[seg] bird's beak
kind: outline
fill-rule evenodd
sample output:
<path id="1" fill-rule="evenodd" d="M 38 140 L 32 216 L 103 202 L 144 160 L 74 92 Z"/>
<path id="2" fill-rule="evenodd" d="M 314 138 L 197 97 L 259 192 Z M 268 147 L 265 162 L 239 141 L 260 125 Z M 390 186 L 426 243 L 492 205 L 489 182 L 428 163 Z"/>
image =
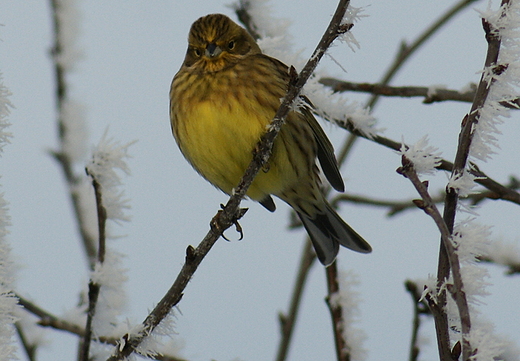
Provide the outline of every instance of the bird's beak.
<path id="1" fill-rule="evenodd" d="M 210 58 L 212 58 L 216 57 L 222 52 L 221 48 L 214 43 L 210 43 L 206 48 L 205 53 L 206 56 Z"/>

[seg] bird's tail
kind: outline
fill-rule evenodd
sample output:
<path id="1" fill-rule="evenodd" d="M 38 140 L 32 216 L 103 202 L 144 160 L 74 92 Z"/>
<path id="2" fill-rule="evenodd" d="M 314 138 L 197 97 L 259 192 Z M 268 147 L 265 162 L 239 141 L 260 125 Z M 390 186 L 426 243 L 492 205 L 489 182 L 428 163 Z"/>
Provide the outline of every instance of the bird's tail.
<path id="1" fill-rule="evenodd" d="M 339 244 L 357 252 L 365 253 L 369 253 L 373 250 L 370 245 L 356 232 L 347 224 L 341 218 L 327 202 L 326 207 L 322 210 L 315 213 L 312 217 L 302 212 L 297 213 L 310 237 L 317 255 L 320 262 L 326 266 L 330 265 L 335 259 L 339 250 Z"/>

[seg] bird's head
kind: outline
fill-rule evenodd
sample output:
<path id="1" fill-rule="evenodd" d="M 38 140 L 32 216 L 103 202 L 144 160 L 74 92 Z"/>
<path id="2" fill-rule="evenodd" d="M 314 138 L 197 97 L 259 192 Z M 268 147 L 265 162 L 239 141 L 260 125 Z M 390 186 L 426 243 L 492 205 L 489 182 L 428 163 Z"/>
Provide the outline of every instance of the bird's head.
<path id="1" fill-rule="evenodd" d="M 214 72 L 222 70 L 231 66 L 241 59 L 248 55 L 261 53 L 260 49 L 251 35 L 243 28 L 238 25 L 225 15 L 219 14 L 211 14 L 200 18 L 194 22 L 191 28 L 188 40 L 189 43 L 187 53 L 183 65 L 189 67 L 193 67 L 204 72 Z"/>

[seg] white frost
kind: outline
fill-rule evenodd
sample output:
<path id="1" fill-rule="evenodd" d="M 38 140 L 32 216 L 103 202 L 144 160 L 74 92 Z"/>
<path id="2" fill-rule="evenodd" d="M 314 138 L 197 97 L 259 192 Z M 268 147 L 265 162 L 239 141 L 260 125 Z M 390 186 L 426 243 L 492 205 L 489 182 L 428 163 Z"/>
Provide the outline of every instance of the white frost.
<path id="1" fill-rule="evenodd" d="M 359 305 L 360 303 L 360 297 L 358 292 L 353 289 L 359 285 L 358 276 L 351 271 L 347 272 L 340 271 L 338 276 L 339 288 L 339 292 L 332 295 L 329 300 L 332 307 L 338 305 L 342 307 L 343 325 L 343 337 L 349 349 L 344 351 L 350 352 L 351 361 L 359 361 L 367 359 L 367 350 L 363 347 L 363 343 L 367 336 L 364 331 L 355 327 L 354 324 L 359 321 L 360 315 Z"/>
<path id="2" fill-rule="evenodd" d="M 302 94 L 308 96 L 319 116 L 334 123 L 344 124 L 348 121 L 352 122 L 355 128 L 367 136 L 372 136 L 378 130 L 374 128 L 375 118 L 370 115 L 368 110 L 363 108 L 361 104 L 349 100 L 342 93 L 335 93 L 329 88 L 317 82 L 321 76 L 320 71 L 317 70 L 304 87 Z M 248 1 L 249 11 L 257 30 L 261 37 L 257 42 L 264 53 L 280 60 L 286 64 L 294 66 L 298 72 L 303 68 L 308 58 L 303 50 L 294 51 L 292 39 L 287 30 L 289 24 L 288 20 L 274 18 L 267 0 Z M 362 9 L 349 7 L 343 22 L 353 23 L 365 15 L 360 15 Z M 358 45 L 350 31 L 342 36 L 339 40 L 347 43 L 350 47 Z M 239 5 L 235 4 L 235 8 Z"/>
<path id="3" fill-rule="evenodd" d="M 504 4 L 497 10 L 491 10 L 491 1 L 486 11 L 481 11 L 481 16 L 490 24 L 494 34 L 501 38 L 501 44 L 497 63 L 483 70 L 484 79 L 490 88 L 486 101 L 480 112 L 477 125 L 473 128 L 473 139 L 469 157 L 473 160 L 487 161 L 498 147 L 497 135 L 501 134 L 498 126 L 503 123 L 505 118 L 510 117 L 510 109 L 505 107 L 501 103 L 517 99 L 520 93 L 520 2 L 511 0 L 510 4 Z"/>
<path id="4" fill-rule="evenodd" d="M 72 162 L 80 162 L 84 161 L 87 151 L 87 141 L 88 135 L 83 106 L 79 103 L 71 100 L 65 100 L 62 105 L 61 114 L 60 114 L 64 128 L 62 146 L 62 152 L 67 155 Z"/>
<path id="5" fill-rule="evenodd" d="M 13 341 L 14 333 L 14 324 L 17 320 L 15 314 L 18 300 L 13 293 L 12 283 L 14 282 L 13 268 L 13 263 L 10 257 L 11 249 L 7 241 L 6 237 L 9 232 L 7 228 L 10 224 L 10 217 L 7 211 L 7 203 L 3 197 L 3 193 L 0 193 L 0 354 L 3 360 L 12 360 L 16 359 L 15 353 L 16 349 Z M 9 113 L 9 109 L 12 105 L 8 98 L 10 92 L 3 83 L 2 75 L 0 72 L 0 156 L 3 150 L 3 146 L 8 143 L 12 135 L 4 131 L 10 124 L 7 119 Z"/>
<path id="6" fill-rule="evenodd" d="M 436 167 L 441 163 L 441 152 L 436 148 L 428 144 L 428 136 L 426 135 L 411 146 L 406 146 L 403 139 L 399 154 L 404 156 L 412 162 L 416 171 L 419 175 L 424 174 L 431 174 L 435 173 Z"/>
<path id="7" fill-rule="evenodd" d="M 116 221 L 128 221 L 129 217 L 125 215 L 124 210 L 129 208 L 128 200 L 124 198 L 124 192 L 118 189 L 122 183 L 117 171 L 121 171 L 129 175 L 130 171 L 125 160 L 130 157 L 128 153 L 128 149 L 135 141 L 122 145 L 118 142 L 113 140 L 113 138 L 108 139 L 106 130 L 100 142 L 94 149 L 90 161 L 86 166 L 88 173 L 98 181 L 102 188 L 103 204 L 107 212 L 107 218 Z"/>
<path id="8" fill-rule="evenodd" d="M 54 55 L 56 60 L 65 70 L 73 70 L 76 62 L 82 56 L 82 52 L 77 47 L 77 40 L 79 32 L 80 14 L 78 3 L 76 0 L 56 0 L 58 23 L 59 28 L 58 35 L 59 36 L 58 41 L 61 47 L 61 54 Z"/>
<path id="9" fill-rule="evenodd" d="M 121 325 L 119 319 L 126 306 L 126 294 L 123 286 L 128 278 L 126 274 L 127 270 L 122 267 L 122 261 L 123 255 L 119 253 L 110 247 L 107 247 L 105 258 L 105 262 L 96 264 L 95 268 L 91 275 L 91 280 L 100 286 L 100 292 L 93 322 L 93 329 L 96 336 L 105 336 L 118 337 L 122 334 Z"/>

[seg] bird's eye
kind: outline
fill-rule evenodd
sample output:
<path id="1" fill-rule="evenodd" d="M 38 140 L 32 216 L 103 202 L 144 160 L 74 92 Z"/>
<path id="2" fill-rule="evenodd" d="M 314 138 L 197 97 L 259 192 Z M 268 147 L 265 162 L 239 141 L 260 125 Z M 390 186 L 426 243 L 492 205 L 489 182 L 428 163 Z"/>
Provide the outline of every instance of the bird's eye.
<path id="1" fill-rule="evenodd" d="M 195 48 L 194 51 L 195 55 L 198 57 L 202 56 L 201 55 L 201 51 L 199 49 Z"/>
<path id="2" fill-rule="evenodd" d="M 228 49 L 230 50 L 234 49 L 235 45 L 235 42 L 234 41 L 230 41 L 228 44 Z"/>

